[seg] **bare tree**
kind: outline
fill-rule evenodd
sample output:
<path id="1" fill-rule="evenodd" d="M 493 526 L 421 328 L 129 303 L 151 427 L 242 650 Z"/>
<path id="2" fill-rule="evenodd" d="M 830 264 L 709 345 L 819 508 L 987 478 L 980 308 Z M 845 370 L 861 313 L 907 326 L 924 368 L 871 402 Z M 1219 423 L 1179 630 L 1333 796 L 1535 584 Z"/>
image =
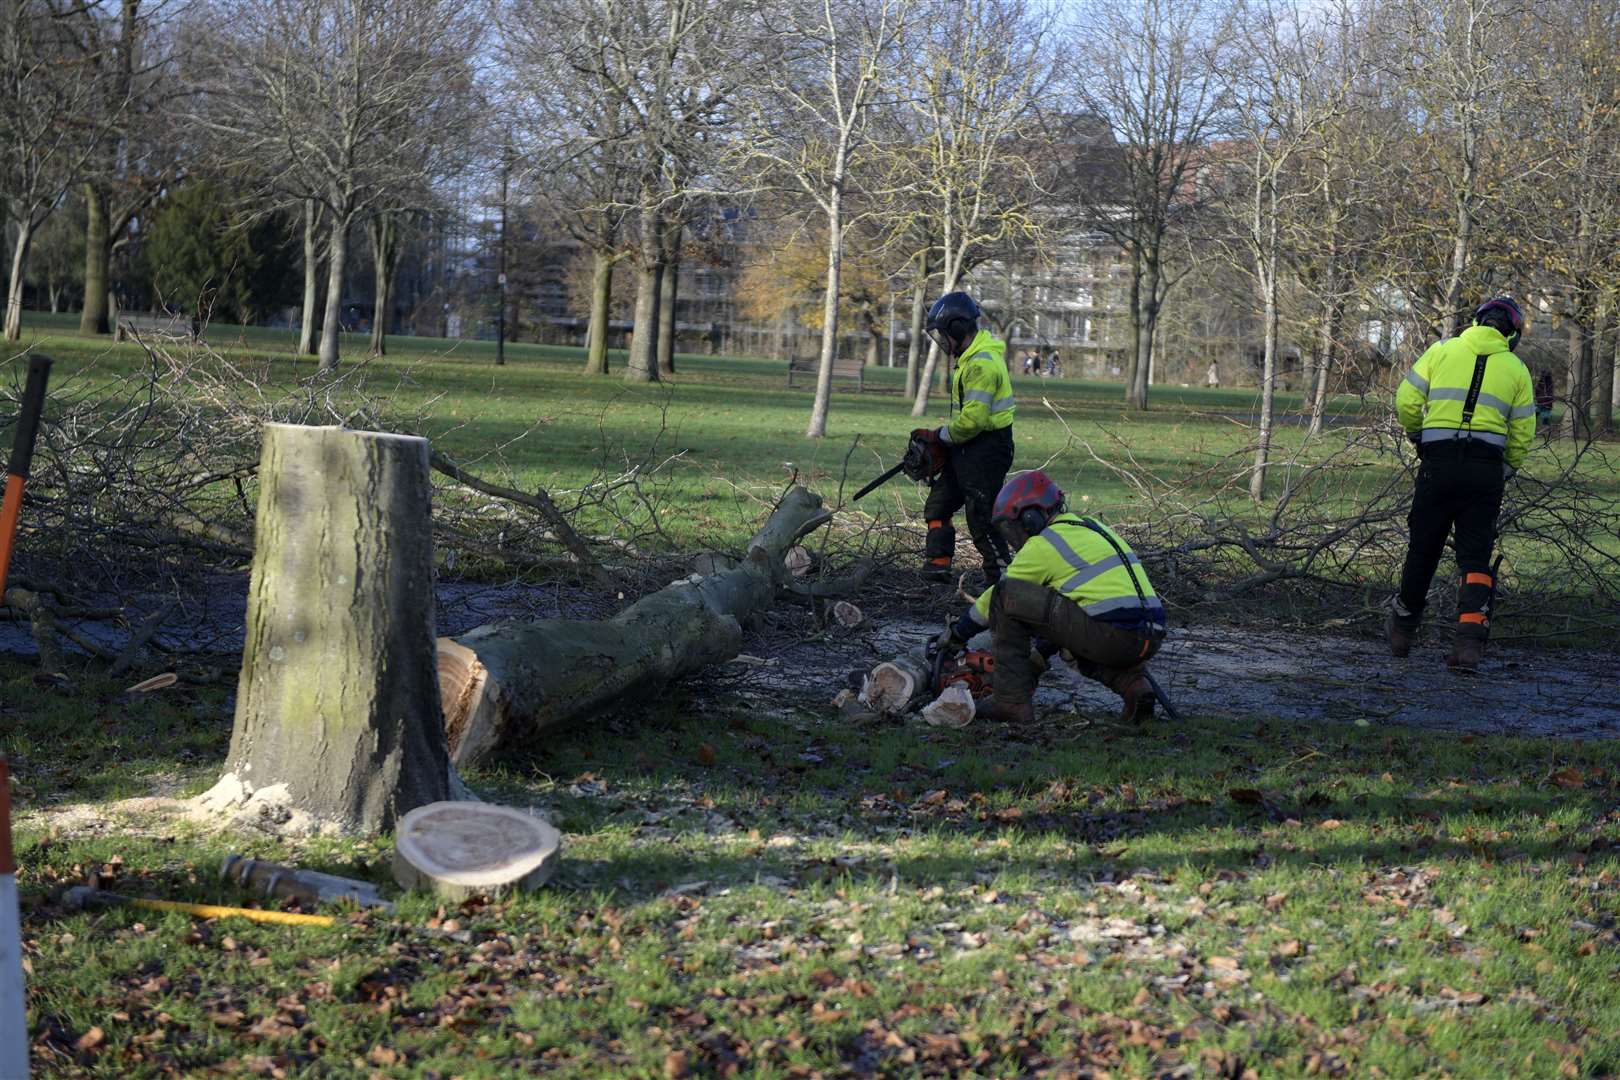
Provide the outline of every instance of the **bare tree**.
<path id="1" fill-rule="evenodd" d="M 16 0 L 0 10 L 0 208 L 5 226 L 14 231 L 3 333 L 6 341 L 20 338 L 22 296 L 30 247 L 36 231 L 58 207 L 69 188 L 77 181 L 104 134 L 93 105 L 100 91 L 100 67 L 79 26 L 92 10 L 77 4 L 57 4 L 50 0 Z"/>
<path id="2" fill-rule="evenodd" d="M 463 128 L 460 103 L 471 84 L 471 59 L 479 37 L 480 21 L 452 0 L 402 0 L 386 5 L 367 0 L 229 0 L 223 12 L 226 27 L 200 119 L 224 139 L 232 158 L 257 172 L 268 169 L 284 192 L 322 205 L 329 225 L 327 290 L 319 354 L 321 371 L 331 371 L 338 363 L 342 300 L 351 228 L 383 199 L 425 183 L 424 163 L 437 162 Z"/>
<path id="3" fill-rule="evenodd" d="M 634 159 L 630 142 L 627 95 L 607 82 L 595 53 L 601 42 L 598 20 L 607 17 L 601 6 L 576 0 L 497 0 L 492 8 L 504 70 L 501 87 L 507 112 L 516 118 L 516 136 L 527 160 L 536 164 L 519 172 L 516 185 L 541 209 L 546 226 L 557 225 L 587 252 L 592 262 L 585 374 L 607 375 L 607 335 L 615 266 L 626 258 L 625 225 Z"/>
<path id="4" fill-rule="evenodd" d="M 172 19 L 175 5 L 141 0 L 118 0 L 115 17 L 86 19 L 84 35 L 100 69 L 95 103 L 104 135 L 87 164 L 83 190 L 86 213 L 84 293 L 79 332 L 104 335 L 110 331 L 110 269 L 113 252 L 127 242 L 131 225 L 184 170 L 187 153 L 183 128 L 174 124 L 170 109 L 185 90 L 177 69 L 179 61 Z"/>
<path id="5" fill-rule="evenodd" d="M 1517 147 L 1505 134 L 1505 106 L 1526 88 L 1524 64 L 1505 43 L 1519 38 L 1523 8 L 1506 0 L 1399 0 L 1389 12 L 1396 30 L 1382 55 L 1397 58 L 1399 79 L 1398 110 L 1409 126 L 1407 148 L 1395 189 L 1385 193 L 1386 209 L 1396 220 L 1393 231 L 1418 242 L 1407 266 L 1399 268 L 1405 291 L 1435 333 L 1445 337 L 1467 326 L 1473 305 L 1465 302 L 1464 290 L 1483 282 L 1477 266 L 1481 210 L 1502 203 L 1511 178 L 1523 163 L 1512 160 Z M 1445 270 L 1437 275 L 1431 261 L 1444 257 Z"/>
<path id="6" fill-rule="evenodd" d="M 1076 107 L 1106 120 L 1118 145 L 1104 151 L 1112 167 L 1084 170 L 1073 199 L 1087 223 L 1119 245 L 1130 259 L 1130 304 L 1134 345 L 1126 364 L 1126 401 L 1131 408 L 1146 409 L 1158 318 L 1170 283 L 1163 272 L 1166 235 L 1195 198 L 1194 175 L 1218 116 L 1216 43 L 1225 36 L 1221 11 L 1198 0 L 1094 0 L 1083 9 L 1072 31 Z"/>
<path id="7" fill-rule="evenodd" d="M 834 360 L 837 348 L 842 264 L 848 226 L 846 196 L 854 175 L 861 170 L 867 153 L 881 150 L 868 139 L 870 111 L 892 70 L 905 60 L 899 48 L 913 0 L 867 0 L 849 5 L 800 0 L 790 5 L 771 31 L 781 38 L 780 56 L 750 100 L 751 114 L 740 144 L 745 153 L 744 169 L 763 167 L 776 182 L 797 187 L 824 216 L 827 247 L 818 375 L 807 437 L 825 436 Z"/>
<path id="8" fill-rule="evenodd" d="M 705 132 L 723 122 L 723 114 L 748 69 L 745 43 L 754 30 L 752 0 L 625 0 L 613 3 L 559 0 L 525 9 L 535 34 L 550 33 L 568 58 L 568 76 L 582 93 L 600 96 L 603 125 L 583 139 L 586 146 L 610 141 L 615 159 L 626 163 L 625 196 L 618 209 L 635 213 L 637 237 L 634 246 L 637 280 L 633 346 L 624 376 L 627 382 L 657 381 L 659 305 L 667 248 L 667 219 L 678 218 L 688 184 L 699 174 Z"/>
<path id="9" fill-rule="evenodd" d="M 1571 0 L 1539 10 L 1531 24 L 1534 92 L 1514 100 L 1514 127 L 1549 155 L 1548 167 L 1533 180 L 1537 196 L 1514 200 L 1513 220 L 1507 231 L 1522 241 L 1514 252 L 1525 262 L 1543 267 L 1549 291 L 1558 298 L 1567 332 L 1567 434 L 1578 439 L 1610 427 L 1614 372 L 1613 330 L 1620 293 L 1620 94 L 1620 11 L 1598 0 Z"/>
<path id="10" fill-rule="evenodd" d="M 1315 179 L 1302 160 L 1341 106 L 1331 97 L 1325 102 L 1313 92 L 1311 71 L 1321 50 L 1321 32 L 1314 19 L 1286 0 L 1262 0 L 1241 10 L 1242 43 L 1226 70 L 1227 98 L 1222 104 L 1242 138 L 1233 164 L 1243 181 L 1244 209 L 1235 216 L 1256 288 L 1262 319 L 1261 405 L 1248 491 L 1257 503 L 1263 496 L 1273 434 L 1276 383 L 1278 375 L 1280 277 L 1287 271 L 1283 244 L 1284 222 L 1308 207 Z"/>
<path id="11" fill-rule="evenodd" d="M 1044 53 L 1044 20 L 1021 0 L 964 0 L 923 21 L 933 29 L 919 46 L 914 85 L 909 93 L 920 134 L 915 152 L 916 186 L 925 209 L 928 231 L 938 238 L 942 292 L 956 291 L 968 270 L 1015 239 L 1034 239 L 1040 231 L 1032 207 L 1039 193 L 1021 141 L 1032 125 L 1034 104 L 1042 92 L 1049 65 Z M 939 348 L 931 346 L 916 389 L 912 416 L 925 415 L 930 384 L 939 360 Z"/>

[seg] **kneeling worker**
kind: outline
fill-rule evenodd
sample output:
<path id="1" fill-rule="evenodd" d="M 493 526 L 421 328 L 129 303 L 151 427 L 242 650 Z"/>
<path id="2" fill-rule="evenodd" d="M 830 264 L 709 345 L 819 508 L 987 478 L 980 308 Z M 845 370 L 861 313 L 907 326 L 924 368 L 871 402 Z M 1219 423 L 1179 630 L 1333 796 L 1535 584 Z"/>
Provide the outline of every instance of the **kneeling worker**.
<path id="1" fill-rule="evenodd" d="M 1135 553 L 1111 530 L 1094 520 L 1064 512 L 1065 495 L 1043 471 L 1025 471 L 1011 476 L 996 498 L 992 519 L 1016 552 L 999 583 L 990 588 L 939 638 L 938 647 L 952 653 L 988 624 L 993 633 L 995 662 L 992 703 L 977 714 L 988 719 L 1024 723 L 1034 720 L 1032 696 L 1038 673 L 1031 655 L 1032 636 L 1071 653 L 1078 671 L 1121 694 L 1123 722 L 1151 716 L 1154 694 L 1143 673 L 1145 662 L 1158 651 L 1165 633 L 1166 613 Z"/>

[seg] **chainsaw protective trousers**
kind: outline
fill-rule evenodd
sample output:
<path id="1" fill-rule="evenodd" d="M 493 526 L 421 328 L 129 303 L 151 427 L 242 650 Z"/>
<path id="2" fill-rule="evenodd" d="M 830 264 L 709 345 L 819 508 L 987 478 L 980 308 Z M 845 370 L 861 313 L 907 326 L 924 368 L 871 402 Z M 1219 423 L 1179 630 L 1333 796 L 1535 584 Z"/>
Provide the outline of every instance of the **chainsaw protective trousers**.
<path id="1" fill-rule="evenodd" d="M 1014 442 L 1011 427 L 984 432 L 963 445 L 951 447 L 944 469 L 934 478 L 924 509 L 928 530 L 925 551 L 929 566 L 948 568 L 955 553 L 955 531 L 951 519 L 958 510 L 965 510 L 966 525 L 982 560 L 987 580 L 993 584 L 1011 558 L 1007 543 L 991 525 L 991 512 L 1014 457 Z"/>
<path id="2" fill-rule="evenodd" d="M 1459 443 L 1437 443 L 1425 448 L 1418 472 L 1414 497 L 1408 520 L 1410 540 L 1401 578 L 1399 601 L 1415 627 L 1425 607 L 1428 591 L 1449 537 L 1454 531 L 1458 576 L 1458 635 L 1483 640 L 1488 636 L 1489 601 L 1494 587 L 1490 576 L 1491 554 L 1504 486 L 1500 454 L 1491 449 Z"/>
<path id="3" fill-rule="evenodd" d="M 991 598 L 990 624 L 994 641 L 995 669 L 993 687 L 993 700 L 1010 705 L 1028 703 L 1032 698 L 1037 675 L 1029 655 L 1032 637 L 1043 638 L 1074 655 L 1079 672 L 1117 690 L 1159 650 L 1161 639 L 1125 631 L 1086 614 L 1078 605 L 1053 589 L 1030 581 L 1008 578 L 998 584 Z"/>

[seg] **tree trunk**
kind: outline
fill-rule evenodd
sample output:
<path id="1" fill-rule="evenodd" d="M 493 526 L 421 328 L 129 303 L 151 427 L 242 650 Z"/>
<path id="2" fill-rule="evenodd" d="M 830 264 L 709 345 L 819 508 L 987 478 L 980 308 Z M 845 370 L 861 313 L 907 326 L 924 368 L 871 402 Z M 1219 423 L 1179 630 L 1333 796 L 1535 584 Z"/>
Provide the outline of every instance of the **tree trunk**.
<path id="1" fill-rule="evenodd" d="M 304 269 L 304 286 L 301 316 L 301 329 L 297 352 L 299 356 L 315 354 L 316 349 L 315 333 L 319 262 L 318 249 L 318 230 L 321 213 L 319 204 L 314 199 L 304 199 L 303 255 Z"/>
<path id="2" fill-rule="evenodd" d="M 941 351 L 938 345 L 931 340 L 923 370 L 920 374 L 911 415 L 915 418 L 924 416 L 927 412 L 929 391 L 936 369 L 941 368 Z M 957 289 L 961 270 L 951 270 L 947 258 L 947 268 L 941 291 L 942 296 Z M 947 358 L 943 366 L 946 376 L 943 388 L 948 395 L 949 391 L 948 371 L 950 362 Z"/>
<path id="3" fill-rule="evenodd" d="M 25 218 L 18 222 L 19 231 L 13 252 L 4 322 L 3 336 L 5 341 L 17 341 L 20 337 L 22 298 L 28 255 L 32 237 L 33 225 L 31 219 Z"/>
<path id="4" fill-rule="evenodd" d="M 905 393 L 908 399 L 915 399 L 921 356 L 921 343 L 924 339 L 924 327 L 927 305 L 927 285 L 929 274 L 928 253 L 926 249 L 917 254 L 918 267 L 914 283 L 909 329 L 905 383 Z"/>
<path id="5" fill-rule="evenodd" d="M 1130 367 L 1127 391 L 1127 407 L 1136 410 L 1147 410 L 1149 375 L 1153 359 L 1153 346 L 1158 314 L 1158 267 L 1152 260 L 1145 262 L 1140 285 L 1135 289 L 1137 332 L 1135 339 L 1136 349 L 1134 361 Z"/>
<path id="6" fill-rule="evenodd" d="M 1325 307 L 1319 345 L 1319 363 L 1316 371 L 1314 385 L 1308 389 L 1311 395 L 1308 435 L 1313 436 L 1320 434 L 1322 428 L 1330 375 L 1333 368 L 1340 321 L 1344 304 L 1333 295 L 1336 291 L 1336 284 Z M 1336 281 L 1336 275 L 1330 274 L 1329 281 Z"/>
<path id="7" fill-rule="evenodd" d="M 386 338 L 391 302 L 391 278 L 394 264 L 393 251 L 395 244 L 396 228 L 392 213 L 384 211 L 374 216 L 369 223 L 374 259 L 374 289 L 373 312 L 370 346 L 371 355 L 382 356 L 386 354 Z"/>
<path id="8" fill-rule="evenodd" d="M 110 245 L 107 204 L 105 194 L 96 184 L 88 182 L 83 185 L 87 211 L 85 255 L 84 294 L 80 328 L 82 334 L 102 335 L 110 333 L 108 294 L 109 287 Z"/>
<path id="9" fill-rule="evenodd" d="M 607 375 L 609 370 L 607 351 L 608 324 L 612 293 L 612 278 L 615 259 L 611 250 L 599 249 L 593 252 L 593 269 L 591 299 L 587 336 L 587 353 L 584 375 Z"/>
<path id="10" fill-rule="evenodd" d="M 657 346 L 663 251 L 660 220 L 657 212 L 643 209 L 637 274 L 637 293 L 628 361 L 624 377 L 626 383 L 658 382 Z"/>
<path id="11" fill-rule="evenodd" d="M 1265 257 L 1267 265 L 1262 268 L 1261 278 L 1263 291 L 1264 327 L 1264 347 L 1258 439 L 1249 489 L 1251 499 L 1258 503 L 1263 497 L 1273 428 L 1278 321 L 1277 278 L 1278 267 L 1274 245 Z M 1275 233 L 1276 220 L 1273 216 L 1272 227 Z"/>
<path id="12" fill-rule="evenodd" d="M 820 497 L 799 486 L 791 489 L 749 545 L 747 558 L 739 568 L 697 579 L 686 578 L 647 596 L 609 621 L 551 619 L 527 624 L 497 623 L 479 627 L 456 639 L 440 639 L 439 670 L 451 759 L 459 765 L 480 760 L 493 752 L 533 738 L 544 731 L 581 720 L 625 695 L 654 693 L 670 681 L 735 656 L 741 646 L 743 622 L 769 607 L 785 577 L 782 557 L 797 540 L 831 518 Z"/>
<path id="13" fill-rule="evenodd" d="M 319 372 L 326 373 L 336 370 L 339 359 L 339 339 L 342 292 L 346 258 L 348 224 L 345 216 L 335 214 L 330 235 L 329 247 L 327 296 L 319 352 Z"/>
<path id="14" fill-rule="evenodd" d="M 1578 298 L 1574 310 L 1567 319 L 1567 348 L 1569 374 L 1568 397 L 1568 424 L 1570 437 L 1578 440 L 1589 437 L 1591 429 L 1591 401 L 1593 381 L 1593 345 L 1589 306 L 1583 298 Z"/>
<path id="15" fill-rule="evenodd" d="M 811 416 L 806 432 L 807 437 L 820 438 L 826 434 L 833 368 L 837 347 L 843 235 L 841 212 L 841 182 L 836 179 L 830 188 L 827 206 L 828 226 L 828 241 L 820 351 L 816 387 Z M 844 149 L 840 142 L 839 153 Z"/>
<path id="16" fill-rule="evenodd" d="M 1593 404 L 1595 411 L 1593 426 L 1595 434 L 1607 434 L 1613 427 L 1614 396 L 1616 392 L 1615 377 L 1616 344 L 1620 337 L 1615 311 L 1611 307 L 1604 315 L 1603 330 L 1598 339 L 1595 357 Z"/>
<path id="17" fill-rule="evenodd" d="M 681 237 L 684 225 L 677 221 L 668 228 L 665 235 L 663 268 L 660 285 L 658 348 L 658 369 L 661 376 L 675 374 L 674 356 L 676 341 L 676 307 L 678 292 L 678 277 Z"/>
<path id="18" fill-rule="evenodd" d="M 436 681 L 428 442 L 417 437 L 272 423 L 265 426 L 246 635 L 232 740 L 223 776 L 205 800 L 223 807 L 275 804 L 353 833 L 372 834 L 387 830 L 409 810 L 450 796 L 450 776 Z"/>

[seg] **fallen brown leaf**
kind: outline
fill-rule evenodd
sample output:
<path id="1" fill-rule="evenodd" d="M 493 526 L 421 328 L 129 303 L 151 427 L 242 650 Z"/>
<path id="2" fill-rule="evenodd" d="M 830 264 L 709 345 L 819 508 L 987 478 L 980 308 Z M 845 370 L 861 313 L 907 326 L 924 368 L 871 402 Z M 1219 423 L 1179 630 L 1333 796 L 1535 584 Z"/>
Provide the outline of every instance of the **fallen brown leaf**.
<path id="1" fill-rule="evenodd" d="M 80 1051 L 86 1051 L 93 1050 L 100 1046 L 105 1040 L 105 1034 L 101 1026 L 93 1026 L 75 1042 L 75 1048 Z"/>

